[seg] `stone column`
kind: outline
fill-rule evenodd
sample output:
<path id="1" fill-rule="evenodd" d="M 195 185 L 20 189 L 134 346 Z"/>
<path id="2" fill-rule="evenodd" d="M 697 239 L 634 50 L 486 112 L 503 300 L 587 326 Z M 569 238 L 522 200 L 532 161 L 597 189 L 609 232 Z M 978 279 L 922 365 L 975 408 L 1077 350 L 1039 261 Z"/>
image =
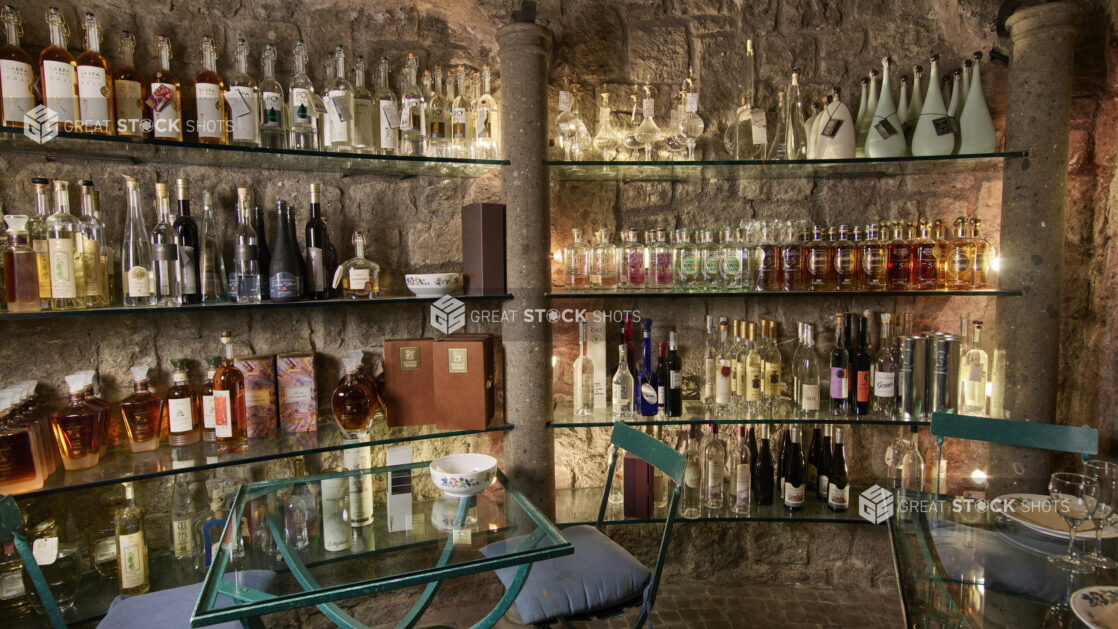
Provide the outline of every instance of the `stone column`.
<path id="1" fill-rule="evenodd" d="M 526 323 L 523 312 L 550 308 L 544 295 L 550 285 L 550 248 L 549 175 L 543 164 L 546 149 L 547 93 L 552 36 L 548 29 L 533 23 L 513 23 L 498 30 L 502 101 L 501 124 L 504 157 L 511 162 L 502 172 L 502 193 L 506 207 L 506 246 L 508 287 L 515 298 L 504 307 L 515 314 L 502 328 L 505 345 L 506 419 L 516 426 L 507 436 L 504 448 L 504 468 L 513 485 L 550 517 L 555 514 L 554 443 L 548 426 L 552 407 L 552 341 L 548 323 Z"/>
<path id="2" fill-rule="evenodd" d="M 1011 419 L 1050 423 L 1055 422 L 1060 322 L 1062 257 L 1064 244 L 1074 37 L 1080 8 L 1072 2 L 1056 2 L 1020 9 L 1006 21 L 1013 42 L 1007 94 L 1006 150 L 1029 150 L 1029 158 L 1007 160 L 1003 176 L 1003 211 L 1000 236 L 1001 286 L 1023 289 L 1025 296 L 998 298 L 996 311 L 997 346 L 1006 350 L 1008 363 L 1004 404 Z M 1045 451 L 991 446 L 989 497 L 1008 491 L 1042 490 L 1049 473 L 1050 458 Z"/>

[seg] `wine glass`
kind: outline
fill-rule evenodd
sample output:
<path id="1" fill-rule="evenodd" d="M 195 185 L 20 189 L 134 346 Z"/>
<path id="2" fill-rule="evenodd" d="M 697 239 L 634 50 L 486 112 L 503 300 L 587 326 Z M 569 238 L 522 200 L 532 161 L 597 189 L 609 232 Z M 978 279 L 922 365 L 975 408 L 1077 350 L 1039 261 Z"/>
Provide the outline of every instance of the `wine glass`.
<path id="1" fill-rule="evenodd" d="M 572 102 L 563 104 L 564 110 L 560 112 L 556 119 L 556 126 L 566 161 L 572 161 L 571 151 L 574 141 L 580 129 L 580 125 L 585 126 L 579 119 L 577 101 L 569 90 L 568 80 L 564 77 L 564 86 L 563 91 Z"/>
<path id="2" fill-rule="evenodd" d="M 1096 508 L 1099 483 L 1095 479 L 1081 474 L 1058 472 L 1051 475 L 1049 486 L 1049 492 L 1056 510 L 1069 526 L 1069 544 L 1066 555 L 1049 557 L 1049 561 L 1058 567 L 1070 573 L 1093 573 L 1094 567 L 1082 559 L 1078 554 L 1075 547 L 1076 535 L 1078 528 L 1082 522 L 1090 518 Z"/>
<path id="3" fill-rule="evenodd" d="M 1107 461 L 1099 460 L 1091 460 L 1085 464 L 1085 474 L 1098 482 L 1097 506 L 1091 517 L 1096 533 L 1096 547 L 1093 553 L 1081 556 L 1082 560 L 1098 568 L 1109 569 L 1118 568 L 1118 562 L 1103 555 L 1101 551 L 1103 529 L 1112 522 L 1115 515 L 1115 502 L 1118 502 L 1118 465 Z"/>
<path id="4" fill-rule="evenodd" d="M 643 107 L 643 118 L 634 133 L 634 138 L 636 142 L 644 147 L 645 161 L 652 161 L 651 151 L 652 145 L 661 139 L 662 135 L 662 131 L 656 124 L 654 120 L 654 103 L 651 91 L 651 86 L 646 86 L 645 91 L 645 97 Z"/>
<path id="5" fill-rule="evenodd" d="M 617 148 L 619 143 L 618 132 L 612 122 L 612 113 L 609 106 L 609 93 L 600 93 L 601 103 L 599 107 L 598 126 L 597 131 L 592 140 L 593 148 L 600 152 L 603 160 L 612 161 L 617 155 Z"/>

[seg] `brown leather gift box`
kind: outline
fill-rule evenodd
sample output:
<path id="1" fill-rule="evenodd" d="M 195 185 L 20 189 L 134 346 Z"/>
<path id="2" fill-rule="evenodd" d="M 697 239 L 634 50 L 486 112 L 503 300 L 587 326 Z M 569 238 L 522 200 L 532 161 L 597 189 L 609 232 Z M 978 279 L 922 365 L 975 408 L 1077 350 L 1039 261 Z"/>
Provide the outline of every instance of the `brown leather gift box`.
<path id="1" fill-rule="evenodd" d="M 434 400 L 436 416 L 435 424 L 439 429 L 478 430 L 486 428 L 494 414 L 494 385 L 493 336 L 488 334 L 460 334 L 447 336 L 434 343 L 434 389 L 431 396 Z"/>
<path id="2" fill-rule="evenodd" d="M 384 379 L 385 385 L 383 393 L 387 410 L 387 425 L 391 427 L 430 424 L 435 422 L 433 352 L 434 340 L 427 338 L 386 340 L 384 344 Z"/>

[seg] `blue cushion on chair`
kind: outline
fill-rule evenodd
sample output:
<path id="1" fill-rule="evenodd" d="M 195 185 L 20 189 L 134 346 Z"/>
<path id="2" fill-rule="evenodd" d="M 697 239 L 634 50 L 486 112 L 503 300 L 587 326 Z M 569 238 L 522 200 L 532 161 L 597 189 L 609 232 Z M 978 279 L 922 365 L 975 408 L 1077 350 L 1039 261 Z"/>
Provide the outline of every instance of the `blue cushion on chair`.
<path id="1" fill-rule="evenodd" d="M 106 616 L 98 625 L 98 629 L 137 629 L 155 627 L 162 629 L 190 629 L 190 618 L 202 587 L 202 582 L 190 585 L 134 596 L 121 596 L 114 600 Z M 251 570 L 238 573 L 241 577 L 243 585 L 253 589 L 266 592 L 274 579 L 275 573 L 269 570 Z M 216 608 L 233 606 L 234 601 L 227 596 L 219 595 L 215 603 Z M 230 622 L 212 626 L 219 629 L 241 629 L 240 622 Z M 233 574 L 226 574 L 225 581 L 232 582 Z"/>
<path id="2" fill-rule="evenodd" d="M 576 616 L 610 608 L 632 600 L 641 595 L 651 576 L 651 572 L 628 552 L 594 527 L 583 525 L 564 528 L 562 532 L 575 548 L 573 554 L 533 563 L 527 579 L 515 602 L 522 621 L 527 624 L 543 623 L 560 617 Z M 494 556 L 507 554 L 525 539 L 520 537 L 489 545 L 480 550 L 485 556 Z M 518 568 L 510 567 L 497 570 L 497 576 L 507 588 L 514 578 Z"/>

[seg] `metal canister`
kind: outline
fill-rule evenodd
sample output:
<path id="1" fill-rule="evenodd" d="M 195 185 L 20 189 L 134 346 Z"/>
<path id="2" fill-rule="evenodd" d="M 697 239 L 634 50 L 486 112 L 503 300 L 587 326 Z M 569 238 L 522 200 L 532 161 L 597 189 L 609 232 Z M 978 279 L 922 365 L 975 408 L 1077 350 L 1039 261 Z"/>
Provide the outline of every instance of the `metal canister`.
<path id="1" fill-rule="evenodd" d="M 926 396 L 928 413 L 937 412 L 958 412 L 958 400 L 959 376 L 961 361 L 961 337 L 948 334 L 938 334 L 929 341 L 929 370 L 928 377 L 929 389 Z"/>
<path id="2" fill-rule="evenodd" d="M 925 368 L 926 338 L 918 336 L 906 336 L 900 338 L 899 345 L 901 362 L 900 371 L 900 380 L 897 386 L 897 391 L 900 397 L 899 408 L 904 419 L 909 421 L 923 419 L 925 415 Z"/>

